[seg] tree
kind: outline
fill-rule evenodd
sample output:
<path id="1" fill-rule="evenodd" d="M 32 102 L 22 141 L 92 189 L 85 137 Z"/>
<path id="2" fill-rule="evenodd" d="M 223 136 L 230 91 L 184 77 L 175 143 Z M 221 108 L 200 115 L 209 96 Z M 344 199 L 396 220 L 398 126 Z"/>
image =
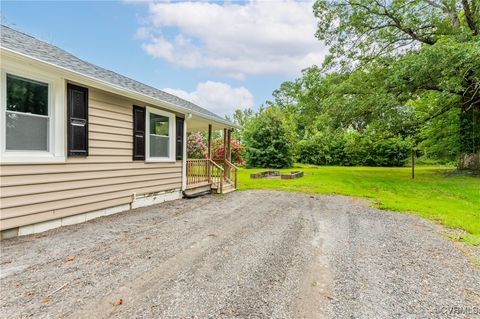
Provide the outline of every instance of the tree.
<path id="1" fill-rule="evenodd" d="M 307 129 L 313 123 L 315 118 L 321 111 L 322 105 L 322 101 L 325 96 L 325 91 L 323 86 L 321 85 L 323 80 L 321 72 L 315 65 L 302 71 L 302 76 L 293 82 L 288 81 L 281 84 L 279 88 L 274 91 L 272 95 L 274 98 L 274 104 L 280 107 L 282 111 L 289 114 L 296 119 L 297 134 L 302 137 Z"/>
<path id="2" fill-rule="evenodd" d="M 383 66 L 386 71 L 394 73 L 383 88 L 388 92 L 399 96 L 399 101 L 414 107 L 424 105 L 418 111 L 417 129 L 454 108 L 459 108 L 459 128 L 460 152 L 467 153 L 478 152 L 480 148 L 480 123 L 478 119 L 480 112 L 480 78 L 479 74 L 480 38 L 480 0 L 317 0 L 314 6 L 314 12 L 319 21 L 316 36 L 330 45 L 330 55 L 326 60 L 325 67 L 347 70 L 369 69 L 372 65 Z M 432 103 L 425 107 L 426 103 L 415 103 L 415 101 L 429 99 Z"/>
<path id="3" fill-rule="evenodd" d="M 249 120 L 254 116 L 254 112 L 251 108 L 247 108 L 245 109 L 236 109 L 232 117 L 226 116 L 225 117 L 227 120 L 238 125 L 242 127 L 244 127 Z M 238 129 L 233 131 L 232 137 L 238 141 L 240 143 L 244 142 L 243 141 L 243 129 L 238 130 Z"/>
<path id="4" fill-rule="evenodd" d="M 411 92 L 411 98 L 409 103 L 415 107 L 421 126 L 429 125 L 433 122 L 438 124 L 445 123 L 459 126 L 448 130 L 458 132 L 458 152 L 465 153 L 474 153 L 480 150 L 480 89 L 480 45 L 474 45 L 470 42 L 460 42 L 455 39 L 449 37 L 438 40 L 433 46 L 426 46 L 416 52 L 408 53 L 395 62 L 394 72 L 390 77 L 391 90 L 398 92 Z M 452 114 L 457 114 L 460 118 L 454 121 L 450 119 Z M 438 125 L 438 130 L 446 130 L 445 126 Z M 448 122 L 444 119 L 435 120 L 439 117 L 450 118 Z"/>
<path id="5" fill-rule="evenodd" d="M 480 8 L 478 0 L 318 0 L 313 9 L 319 20 L 317 37 L 330 45 L 330 53 L 322 66 L 313 66 L 302 71 L 302 76 L 295 80 L 282 83 L 273 93 L 274 100 L 246 123 L 247 161 L 257 166 L 267 165 L 261 162 L 263 152 L 270 144 L 264 134 L 272 124 L 259 116 L 265 111 L 277 114 L 291 146 L 293 156 L 306 163 L 346 165 L 402 165 L 412 145 L 418 145 L 430 156 L 443 161 L 450 161 L 460 155 L 480 152 Z M 258 138 L 252 138 L 251 132 L 261 132 Z"/>
<path id="6" fill-rule="evenodd" d="M 442 162 L 454 162 L 460 152 L 460 148 L 459 119 L 460 121 L 459 110 L 455 108 L 447 112 L 442 116 L 437 117 L 430 120 L 421 128 L 419 148 L 423 151 L 425 157 L 429 159 L 434 159 L 439 160 Z"/>
<path id="7" fill-rule="evenodd" d="M 294 158 L 294 128 L 288 121 L 286 117 L 277 106 L 272 105 L 258 112 L 246 125 L 244 134 L 246 149 L 246 164 L 250 167 L 279 168 L 289 167 L 293 164 Z"/>
<path id="8" fill-rule="evenodd" d="M 480 5 L 477 0 L 317 0 L 314 6 L 314 13 L 318 20 L 318 29 L 315 36 L 330 46 L 331 57 L 326 61 L 333 64 L 338 63 L 344 67 L 354 67 L 360 63 L 370 62 L 380 57 L 393 56 L 416 49 L 423 44 L 432 45 L 443 36 L 453 36 L 464 40 L 480 35 Z"/>

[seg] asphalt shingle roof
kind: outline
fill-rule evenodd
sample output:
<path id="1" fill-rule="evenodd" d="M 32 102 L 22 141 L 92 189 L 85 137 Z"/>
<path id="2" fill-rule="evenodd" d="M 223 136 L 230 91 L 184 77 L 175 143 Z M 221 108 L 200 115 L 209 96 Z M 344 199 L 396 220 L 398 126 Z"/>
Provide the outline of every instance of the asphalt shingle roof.
<path id="1" fill-rule="evenodd" d="M 219 116 L 195 104 L 163 91 L 139 82 L 109 70 L 100 67 L 80 59 L 56 46 L 40 40 L 4 25 L 0 25 L 0 46 L 53 65 L 61 67 L 108 83 L 129 90 L 157 99 L 161 101 L 171 103 L 178 106 L 204 115 L 208 117 L 220 120 L 222 122 L 228 122 Z"/>

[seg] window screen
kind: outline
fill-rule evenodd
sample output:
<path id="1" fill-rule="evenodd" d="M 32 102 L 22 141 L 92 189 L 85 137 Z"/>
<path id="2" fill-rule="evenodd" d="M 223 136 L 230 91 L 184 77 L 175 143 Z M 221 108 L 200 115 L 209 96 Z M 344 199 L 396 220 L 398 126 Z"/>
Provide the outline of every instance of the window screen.
<path id="1" fill-rule="evenodd" d="M 161 157 L 168 158 L 170 155 L 170 146 L 169 127 L 170 125 L 168 117 L 154 113 L 150 113 L 149 121 L 150 129 L 149 133 L 150 147 L 150 157 Z"/>
<path id="2" fill-rule="evenodd" d="M 6 93 L 7 97 L 6 114 L 6 150 L 16 150 L 20 151 L 24 150 L 45 151 L 49 150 L 48 139 L 49 141 L 49 127 L 50 123 L 48 105 L 48 91 L 49 89 L 48 84 L 8 74 L 6 75 Z"/>

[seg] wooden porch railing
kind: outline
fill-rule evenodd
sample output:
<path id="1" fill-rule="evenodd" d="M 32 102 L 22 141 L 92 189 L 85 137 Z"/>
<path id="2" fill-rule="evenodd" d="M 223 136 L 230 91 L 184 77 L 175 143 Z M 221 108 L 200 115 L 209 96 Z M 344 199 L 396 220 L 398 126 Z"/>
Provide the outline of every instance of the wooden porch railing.
<path id="1" fill-rule="evenodd" d="M 223 168 L 212 160 L 209 160 L 211 165 L 210 168 L 210 174 L 212 186 L 217 187 L 220 193 L 222 193 L 223 189 L 224 172 L 224 168 Z"/>
<path id="2" fill-rule="evenodd" d="M 237 187 L 238 173 L 238 167 L 234 165 L 234 164 L 227 160 L 225 162 L 225 167 L 224 172 L 226 181 L 230 182 L 236 190 Z"/>
<path id="3" fill-rule="evenodd" d="M 222 194 L 226 183 L 233 188 L 233 190 L 237 188 L 238 172 L 238 168 L 231 161 L 232 157 L 231 140 L 232 129 L 223 128 L 224 149 L 223 158 L 214 160 L 212 158 L 212 124 L 209 124 L 208 129 L 208 139 L 207 158 L 203 159 L 186 159 L 186 166 L 187 188 L 193 189 L 197 186 L 203 186 L 209 183 L 211 187 L 216 189 Z M 231 190 L 229 186 L 227 190 Z"/>
<path id="4" fill-rule="evenodd" d="M 224 173 L 224 169 L 219 165 L 213 161 L 208 159 L 188 159 L 186 162 L 186 167 L 187 187 L 196 184 L 209 183 L 218 188 L 222 193 L 223 185 Z"/>
<path id="5" fill-rule="evenodd" d="M 200 184 L 200 183 L 209 182 L 209 175 L 208 171 L 209 165 L 209 159 L 190 159 L 186 161 L 186 169 L 187 185 Z"/>
<path id="6" fill-rule="evenodd" d="M 215 160 L 215 163 L 219 166 L 223 167 L 225 175 L 224 176 L 225 180 L 230 183 L 235 187 L 233 188 L 237 188 L 238 174 L 238 167 L 234 164 L 228 160 Z"/>

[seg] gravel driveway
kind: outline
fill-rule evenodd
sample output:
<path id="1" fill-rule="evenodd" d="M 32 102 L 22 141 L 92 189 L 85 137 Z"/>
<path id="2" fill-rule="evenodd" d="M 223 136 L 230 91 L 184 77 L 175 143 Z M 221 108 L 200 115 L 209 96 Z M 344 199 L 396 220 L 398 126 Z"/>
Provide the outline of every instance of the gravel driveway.
<path id="1" fill-rule="evenodd" d="M 66 227 L 35 235 L 1 241 L 1 314 L 2 318 L 316 318 L 480 318 L 480 269 L 471 265 L 468 257 L 453 242 L 442 236 L 440 227 L 417 217 L 374 209 L 361 200 L 342 196 L 326 196 L 263 190 L 235 192 L 224 196 L 208 196 L 190 200 L 181 200 L 101 218 L 82 224 Z M 451 311 L 464 314 L 446 314 Z"/>

